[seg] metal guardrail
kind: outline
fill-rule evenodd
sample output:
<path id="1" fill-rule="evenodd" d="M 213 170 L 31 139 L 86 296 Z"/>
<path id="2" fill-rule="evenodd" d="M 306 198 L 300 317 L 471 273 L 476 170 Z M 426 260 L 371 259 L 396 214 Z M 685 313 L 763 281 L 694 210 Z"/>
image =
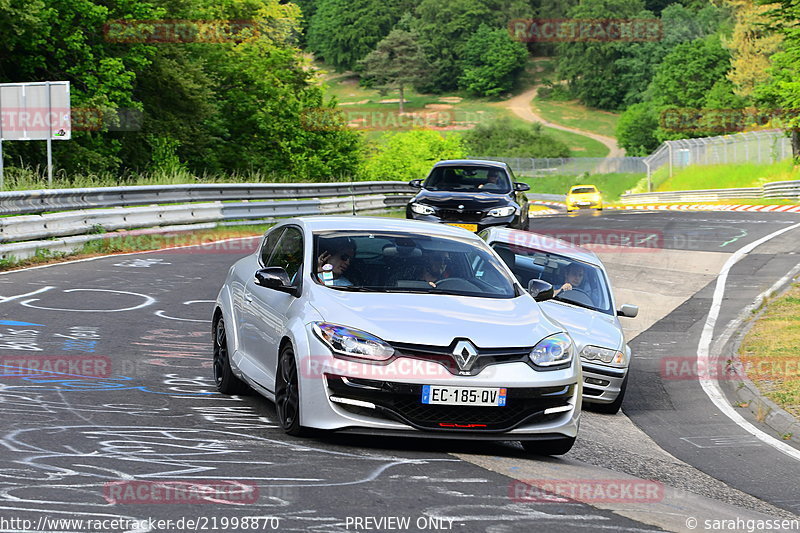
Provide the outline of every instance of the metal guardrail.
<path id="1" fill-rule="evenodd" d="M 58 189 L 0 192 L 0 214 L 7 215 L 31 214 L 67 210 L 156 204 L 248 200 L 271 200 L 336 197 L 371 194 L 409 194 L 413 191 L 406 182 L 390 181 L 372 182 L 321 183 L 303 184 L 200 184 Z"/>
<path id="2" fill-rule="evenodd" d="M 647 193 L 625 194 L 621 195 L 620 201 L 625 204 L 642 203 L 675 202 L 686 202 L 713 201 L 742 198 L 757 198 L 762 196 L 762 190 L 759 186 L 754 188 L 720 189 L 699 190 L 691 191 L 676 191 Z"/>
<path id="3" fill-rule="evenodd" d="M 800 181 L 781 181 L 779 182 L 774 182 L 766 184 L 763 188 L 763 192 L 762 196 L 765 198 L 800 198 Z"/>

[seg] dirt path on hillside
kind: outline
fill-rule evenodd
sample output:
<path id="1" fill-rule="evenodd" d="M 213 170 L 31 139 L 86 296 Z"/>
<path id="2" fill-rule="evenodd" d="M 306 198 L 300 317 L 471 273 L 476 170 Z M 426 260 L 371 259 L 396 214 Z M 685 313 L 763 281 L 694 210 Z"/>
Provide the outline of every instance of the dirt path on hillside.
<path id="1" fill-rule="evenodd" d="M 505 107 L 509 109 L 522 119 L 531 122 L 539 122 L 544 126 L 577 134 L 596 140 L 609 148 L 609 153 L 606 157 L 624 157 L 626 152 L 618 146 L 616 139 L 606 136 L 549 122 L 532 110 L 531 102 L 536 96 L 539 85 L 534 87 L 517 96 L 514 97 L 505 102 Z"/>

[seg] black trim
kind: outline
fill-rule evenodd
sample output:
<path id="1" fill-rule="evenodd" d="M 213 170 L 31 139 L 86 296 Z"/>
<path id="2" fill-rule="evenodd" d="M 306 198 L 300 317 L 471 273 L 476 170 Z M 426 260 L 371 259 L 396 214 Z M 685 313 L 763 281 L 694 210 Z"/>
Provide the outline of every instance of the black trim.
<path id="1" fill-rule="evenodd" d="M 582 366 L 583 372 L 589 372 L 601 375 L 617 378 L 624 378 L 627 372 L 627 368 L 615 369 L 599 369 L 596 367 Z"/>
<path id="2" fill-rule="evenodd" d="M 377 429 L 358 427 L 348 427 L 331 431 L 335 434 L 352 434 L 391 437 L 406 437 L 411 438 L 472 440 L 481 441 L 553 441 L 571 437 L 566 435 L 554 433 L 532 434 L 492 434 L 484 432 L 479 433 L 475 432 L 467 433 L 444 433 L 414 430 L 403 430 Z"/>

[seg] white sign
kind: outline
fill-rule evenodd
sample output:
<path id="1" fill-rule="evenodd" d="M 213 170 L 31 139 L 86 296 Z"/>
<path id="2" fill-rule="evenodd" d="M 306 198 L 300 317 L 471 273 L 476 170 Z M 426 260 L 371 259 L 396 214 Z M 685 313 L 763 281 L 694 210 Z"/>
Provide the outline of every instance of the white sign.
<path id="1" fill-rule="evenodd" d="M 0 84 L 0 141 L 23 140 L 69 140 L 71 136 L 70 86 L 68 81 L 50 82 L 10 83 Z"/>

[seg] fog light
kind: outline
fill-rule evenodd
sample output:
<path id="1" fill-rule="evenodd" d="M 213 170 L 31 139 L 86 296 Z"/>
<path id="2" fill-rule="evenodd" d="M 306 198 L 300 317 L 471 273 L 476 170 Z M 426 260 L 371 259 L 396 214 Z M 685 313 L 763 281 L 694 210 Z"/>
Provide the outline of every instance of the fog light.
<path id="1" fill-rule="evenodd" d="M 609 381 L 590 377 L 586 377 L 584 381 L 589 384 L 598 386 L 602 386 L 604 387 L 609 385 L 610 383 Z"/>

